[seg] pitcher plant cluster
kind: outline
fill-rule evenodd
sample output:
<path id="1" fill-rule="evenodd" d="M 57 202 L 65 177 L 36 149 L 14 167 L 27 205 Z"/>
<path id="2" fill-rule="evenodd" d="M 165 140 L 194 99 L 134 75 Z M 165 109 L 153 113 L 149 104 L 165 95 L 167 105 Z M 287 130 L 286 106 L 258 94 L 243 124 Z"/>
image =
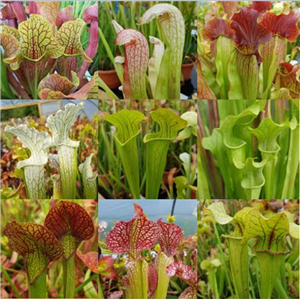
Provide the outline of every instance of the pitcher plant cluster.
<path id="1" fill-rule="evenodd" d="M 98 47 L 98 3 L 82 6 L 84 11 L 81 19 L 75 16 L 71 5 L 60 9 L 60 1 L 46 2 L 31 1 L 27 3 L 19 1 L 5 3 L 1 10 L 1 46 L 3 50 L 1 54 L 1 90 L 2 98 L 9 99 L 98 99 L 97 73 L 92 77 L 88 70 L 92 63 Z M 86 47 L 83 48 L 81 39 L 84 32 Z"/>
<path id="2" fill-rule="evenodd" d="M 16 252 L 22 256 L 24 260 L 24 269 L 27 275 L 29 298 L 48 298 L 47 280 L 51 280 L 51 273 L 49 268 L 55 268 L 54 264 L 61 264 L 63 269 L 63 298 L 74 298 L 75 294 L 76 275 L 77 269 L 78 259 L 82 261 L 91 271 L 95 271 L 93 264 L 97 266 L 98 252 L 93 252 L 81 253 L 78 249 L 83 241 L 91 239 L 94 235 L 94 223 L 91 217 L 82 206 L 77 203 L 68 201 L 60 201 L 52 206 L 45 218 L 44 224 L 21 222 L 14 220 L 7 223 L 3 231 L 3 235 L 7 237 L 9 242 L 8 245 L 11 250 Z M 4 276 L 8 274 L 5 272 Z"/>
<path id="3" fill-rule="evenodd" d="M 198 98 L 205 99 L 298 99 L 300 95 L 299 71 L 300 67 L 298 59 L 299 55 L 299 5 L 295 2 L 282 2 L 274 3 L 270 1 L 253 1 L 252 3 L 244 2 L 219 2 L 199 5 L 198 28 Z"/>
<path id="4" fill-rule="evenodd" d="M 202 243 L 212 229 L 215 233 L 215 238 L 208 242 L 213 247 L 213 241 L 218 240 L 215 252 L 211 252 L 211 257 L 202 257 L 200 264 L 202 276 L 208 276 L 208 286 L 202 285 L 202 293 L 208 293 L 214 298 L 219 299 L 229 293 L 236 299 L 252 299 L 257 297 L 261 299 L 282 298 L 297 298 L 299 277 L 297 269 L 299 254 L 299 226 L 294 222 L 300 205 L 292 201 L 283 206 L 280 202 L 255 201 L 249 206 L 245 206 L 237 211 L 234 216 L 228 215 L 228 210 L 235 206 L 230 200 L 225 206 L 223 202 L 213 202 L 208 206 L 202 203 L 201 208 L 200 221 L 198 229 L 201 234 L 201 239 L 199 246 L 201 256 L 209 254 Z M 210 291 L 206 290 L 209 285 Z M 286 209 L 282 210 L 285 205 Z"/>
<path id="5" fill-rule="evenodd" d="M 77 176 L 83 187 L 83 198 L 88 199 L 97 199 L 97 173 L 93 172 L 91 164 L 93 154 L 86 158 L 84 162 L 77 167 L 77 149 L 79 146 L 79 141 L 72 140 L 69 135 L 71 127 L 77 119 L 78 115 L 83 109 L 83 102 L 77 105 L 70 103 L 65 106 L 64 110 L 60 110 L 54 115 L 50 115 L 47 119 L 46 128 L 47 126 L 51 134 L 45 131 L 39 131 L 34 128 L 24 124 L 14 127 L 7 125 L 4 130 L 4 133 L 16 136 L 18 140 L 22 142 L 23 146 L 30 151 L 30 158 L 18 162 L 17 168 L 23 170 L 23 178 L 25 185 L 28 199 L 49 199 L 51 196 L 56 199 L 75 199 L 78 197 L 77 186 Z M 50 179 L 53 183 L 53 195 L 46 195 L 45 181 Z M 50 178 L 46 178 L 45 173 L 45 166 L 49 161 L 50 167 L 56 171 Z M 50 154 L 50 149 L 55 150 L 55 154 Z"/>
<path id="6" fill-rule="evenodd" d="M 117 299 L 166 299 L 170 283 L 170 278 L 175 277 L 181 279 L 186 283 L 186 287 L 179 296 L 179 298 L 193 299 L 197 299 L 197 281 L 196 254 L 195 250 L 191 250 L 189 254 L 191 260 L 189 265 L 183 263 L 176 255 L 176 250 L 183 238 L 184 234 L 181 228 L 172 222 L 163 222 L 161 218 L 156 222 L 149 220 L 139 205 L 134 203 L 134 217 L 129 221 L 119 221 L 115 225 L 108 233 L 106 237 L 106 248 L 113 254 L 119 254 L 115 259 L 115 265 L 114 275 L 111 279 L 115 279 L 119 272 L 119 278 L 121 276 L 124 289 L 114 290 L 118 287 L 112 287 L 113 291 L 108 293 L 107 297 Z M 122 260 L 122 268 L 117 264 Z M 103 256 L 102 259 L 108 258 Z M 104 273 L 103 277 L 107 277 Z"/>
<path id="7" fill-rule="evenodd" d="M 136 199 L 143 197 L 147 199 L 158 199 L 161 189 L 167 190 L 168 197 L 173 197 L 174 194 L 173 185 L 176 186 L 177 197 L 181 199 L 189 199 L 193 193 L 195 198 L 196 188 L 195 184 L 197 171 L 196 162 L 196 155 L 192 149 L 192 145 L 195 144 L 197 132 L 197 115 L 195 111 L 186 111 L 179 116 L 176 112 L 169 108 L 154 108 L 145 115 L 141 110 L 131 109 L 120 109 L 118 112 L 110 114 L 105 113 L 101 118 L 99 126 L 99 159 L 99 167 L 101 174 L 99 184 L 103 191 L 111 194 L 109 187 L 121 180 L 120 186 L 124 191 L 124 179 L 126 184 L 129 188 L 129 194 L 131 198 Z M 182 174 L 178 175 L 179 169 L 175 168 L 178 163 L 176 160 L 170 171 L 166 171 L 168 156 L 171 146 L 176 146 L 176 152 L 181 151 L 178 159 L 182 169 Z M 119 162 L 115 169 L 105 167 L 106 159 L 111 167 L 114 161 Z M 189 153 L 185 151 L 185 149 L 181 144 L 185 139 Z M 168 189 L 161 186 L 164 184 L 168 185 Z M 117 189 L 114 189 L 115 195 L 117 197 Z M 175 156 L 174 152 L 171 157 Z"/>
<path id="8" fill-rule="evenodd" d="M 0 11 L 1 98 L 21 105 L 17 107 L 0 107 L 6 113 L 1 132 L 1 216 L 5 218 L 1 230 L 1 245 L 5 249 L 1 266 L 1 296 L 38 298 L 161 299 L 299 299 L 299 174 L 300 36 L 300 3 L 295 1 L 259 1 L 129 2 L 97 1 L 3 1 Z M 187 62 L 197 67 L 197 99 L 179 100 L 188 80 L 183 78 L 183 65 Z M 32 109 L 27 117 L 17 118 L 14 112 L 22 114 L 30 105 L 47 107 L 62 103 L 62 99 L 68 99 L 68 104 L 54 114 L 38 118 Z M 171 209 L 166 219 L 148 217 L 142 207 L 142 203 L 164 207 L 170 203 Z M 197 234 L 186 236 L 190 225 L 185 214 L 191 201 L 197 219 Z M 133 218 L 116 217 L 128 201 L 133 204 Z M 110 85 L 104 79 L 104 71 L 113 68 L 118 86 Z M 94 105 L 94 118 L 82 117 L 88 104 Z M 109 221 L 116 220 L 112 227 L 97 217 L 97 212 Z M 112 204 L 112 217 L 104 210 Z M 184 204 L 179 212 L 178 201 Z"/>
<path id="9" fill-rule="evenodd" d="M 199 126 L 198 131 L 199 137 L 198 142 L 199 146 L 198 159 L 198 199 L 295 199 L 299 197 L 298 183 L 299 179 L 299 100 L 272 100 L 265 102 L 260 100 L 249 102 L 218 100 L 217 102 L 209 101 L 198 101 L 199 112 L 198 117 Z M 235 110 L 236 114 L 228 113 Z"/>
<path id="10" fill-rule="evenodd" d="M 184 19 L 179 9 L 174 5 L 166 3 L 159 3 L 148 8 L 138 21 L 137 25 L 141 27 L 143 25 L 148 24 L 153 27 L 153 20 L 156 20 L 159 34 L 159 38 L 155 36 L 146 36 L 139 30 L 128 28 L 124 28 L 114 20 L 112 22 L 116 33 L 115 44 L 122 47 L 123 55 L 116 56 L 114 59 L 114 66 L 122 85 L 121 89 L 125 99 L 180 99 L 181 66 L 183 58 L 185 38 L 185 24 Z M 119 99 L 108 87 L 100 77 L 100 99 Z M 104 40 L 103 32 L 100 28 L 100 39 Z M 153 49 L 151 58 L 148 41 Z M 109 48 L 105 47 L 107 51 L 111 52 Z M 111 57 L 115 56 L 111 53 Z"/>

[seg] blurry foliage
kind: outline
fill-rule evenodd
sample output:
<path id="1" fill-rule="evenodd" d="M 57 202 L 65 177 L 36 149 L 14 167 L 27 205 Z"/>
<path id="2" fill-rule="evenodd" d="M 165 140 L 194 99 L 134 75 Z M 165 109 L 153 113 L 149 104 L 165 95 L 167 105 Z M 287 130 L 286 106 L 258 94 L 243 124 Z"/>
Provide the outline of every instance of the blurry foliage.
<path id="1" fill-rule="evenodd" d="M 39 114 L 38 105 L 30 105 L 28 106 L 20 107 L 9 109 L 1 110 L 1 120 L 2 122 L 7 121 L 12 118 L 22 118 L 28 116 L 32 116 L 39 117 Z"/>

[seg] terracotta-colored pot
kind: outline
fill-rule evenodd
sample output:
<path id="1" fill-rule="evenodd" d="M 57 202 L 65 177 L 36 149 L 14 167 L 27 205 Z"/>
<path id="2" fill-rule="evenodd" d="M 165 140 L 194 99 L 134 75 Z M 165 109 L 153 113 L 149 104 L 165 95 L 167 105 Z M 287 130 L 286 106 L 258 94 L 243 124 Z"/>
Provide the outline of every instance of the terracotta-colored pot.
<path id="1" fill-rule="evenodd" d="M 80 81 L 80 85 L 79 83 L 78 89 L 79 89 L 89 82 L 87 78 L 83 77 L 85 78 L 82 78 Z"/>
<path id="2" fill-rule="evenodd" d="M 121 83 L 118 76 L 116 71 L 114 70 L 99 70 L 99 74 L 101 78 L 106 84 L 110 89 L 114 89 L 120 86 L 121 84 Z"/>
<path id="3" fill-rule="evenodd" d="M 196 62 L 191 62 L 193 63 L 183 64 L 182 63 L 181 70 L 181 71 L 183 75 L 184 81 L 186 81 L 190 79 L 192 75 L 192 71 L 194 66 Z"/>

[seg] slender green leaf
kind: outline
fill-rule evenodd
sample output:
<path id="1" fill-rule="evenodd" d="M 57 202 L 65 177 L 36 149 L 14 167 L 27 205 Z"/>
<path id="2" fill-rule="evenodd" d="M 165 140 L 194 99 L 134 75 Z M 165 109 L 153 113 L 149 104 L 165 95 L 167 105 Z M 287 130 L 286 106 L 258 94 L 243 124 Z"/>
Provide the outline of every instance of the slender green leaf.
<path id="1" fill-rule="evenodd" d="M 125 175 L 129 185 L 132 195 L 135 200 L 140 198 L 139 171 L 138 153 L 137 146 L 137 137 L 141 131 L 140 123 L 145 117 L 141 112 L 137 111 L 122 110 L 116 114 L 108 115 L 102 118 L 114 125 L 118 129 L 114 137 L 116 142 L 118 152 L 119 152 L 121 159 Z"/>
<path id="2" fill-rule="evenodd" d="M 157 199 L 163 175 L 164 170 L 166 165 L 167 155 L 170 143 L 176 139 L 178 132 L 186 127 L 187 121 L 182 119 L 169 109 L 159 108 L 150 113 L 152 119 L 159 124 L 159 131 L 152 133 L 145 134 L 144 141 L 146 145 L 146 199 Z"/>

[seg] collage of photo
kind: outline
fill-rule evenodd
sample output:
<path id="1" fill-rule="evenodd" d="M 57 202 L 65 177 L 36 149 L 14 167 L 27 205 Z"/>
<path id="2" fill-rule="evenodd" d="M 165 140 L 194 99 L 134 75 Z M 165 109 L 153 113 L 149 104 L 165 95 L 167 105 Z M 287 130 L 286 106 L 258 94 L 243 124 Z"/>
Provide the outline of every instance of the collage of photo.
<path id="1" fill-rule="evenodd" d="M 1 77 L 0 114 L 1 154 L 0 299 L 295 299 L 299 299 L 299 212 L 300 186 L 299 178 L 300 32 L 300 3 L 292 1 L 38 1 L 1 1 L 0 6 Z"/>

